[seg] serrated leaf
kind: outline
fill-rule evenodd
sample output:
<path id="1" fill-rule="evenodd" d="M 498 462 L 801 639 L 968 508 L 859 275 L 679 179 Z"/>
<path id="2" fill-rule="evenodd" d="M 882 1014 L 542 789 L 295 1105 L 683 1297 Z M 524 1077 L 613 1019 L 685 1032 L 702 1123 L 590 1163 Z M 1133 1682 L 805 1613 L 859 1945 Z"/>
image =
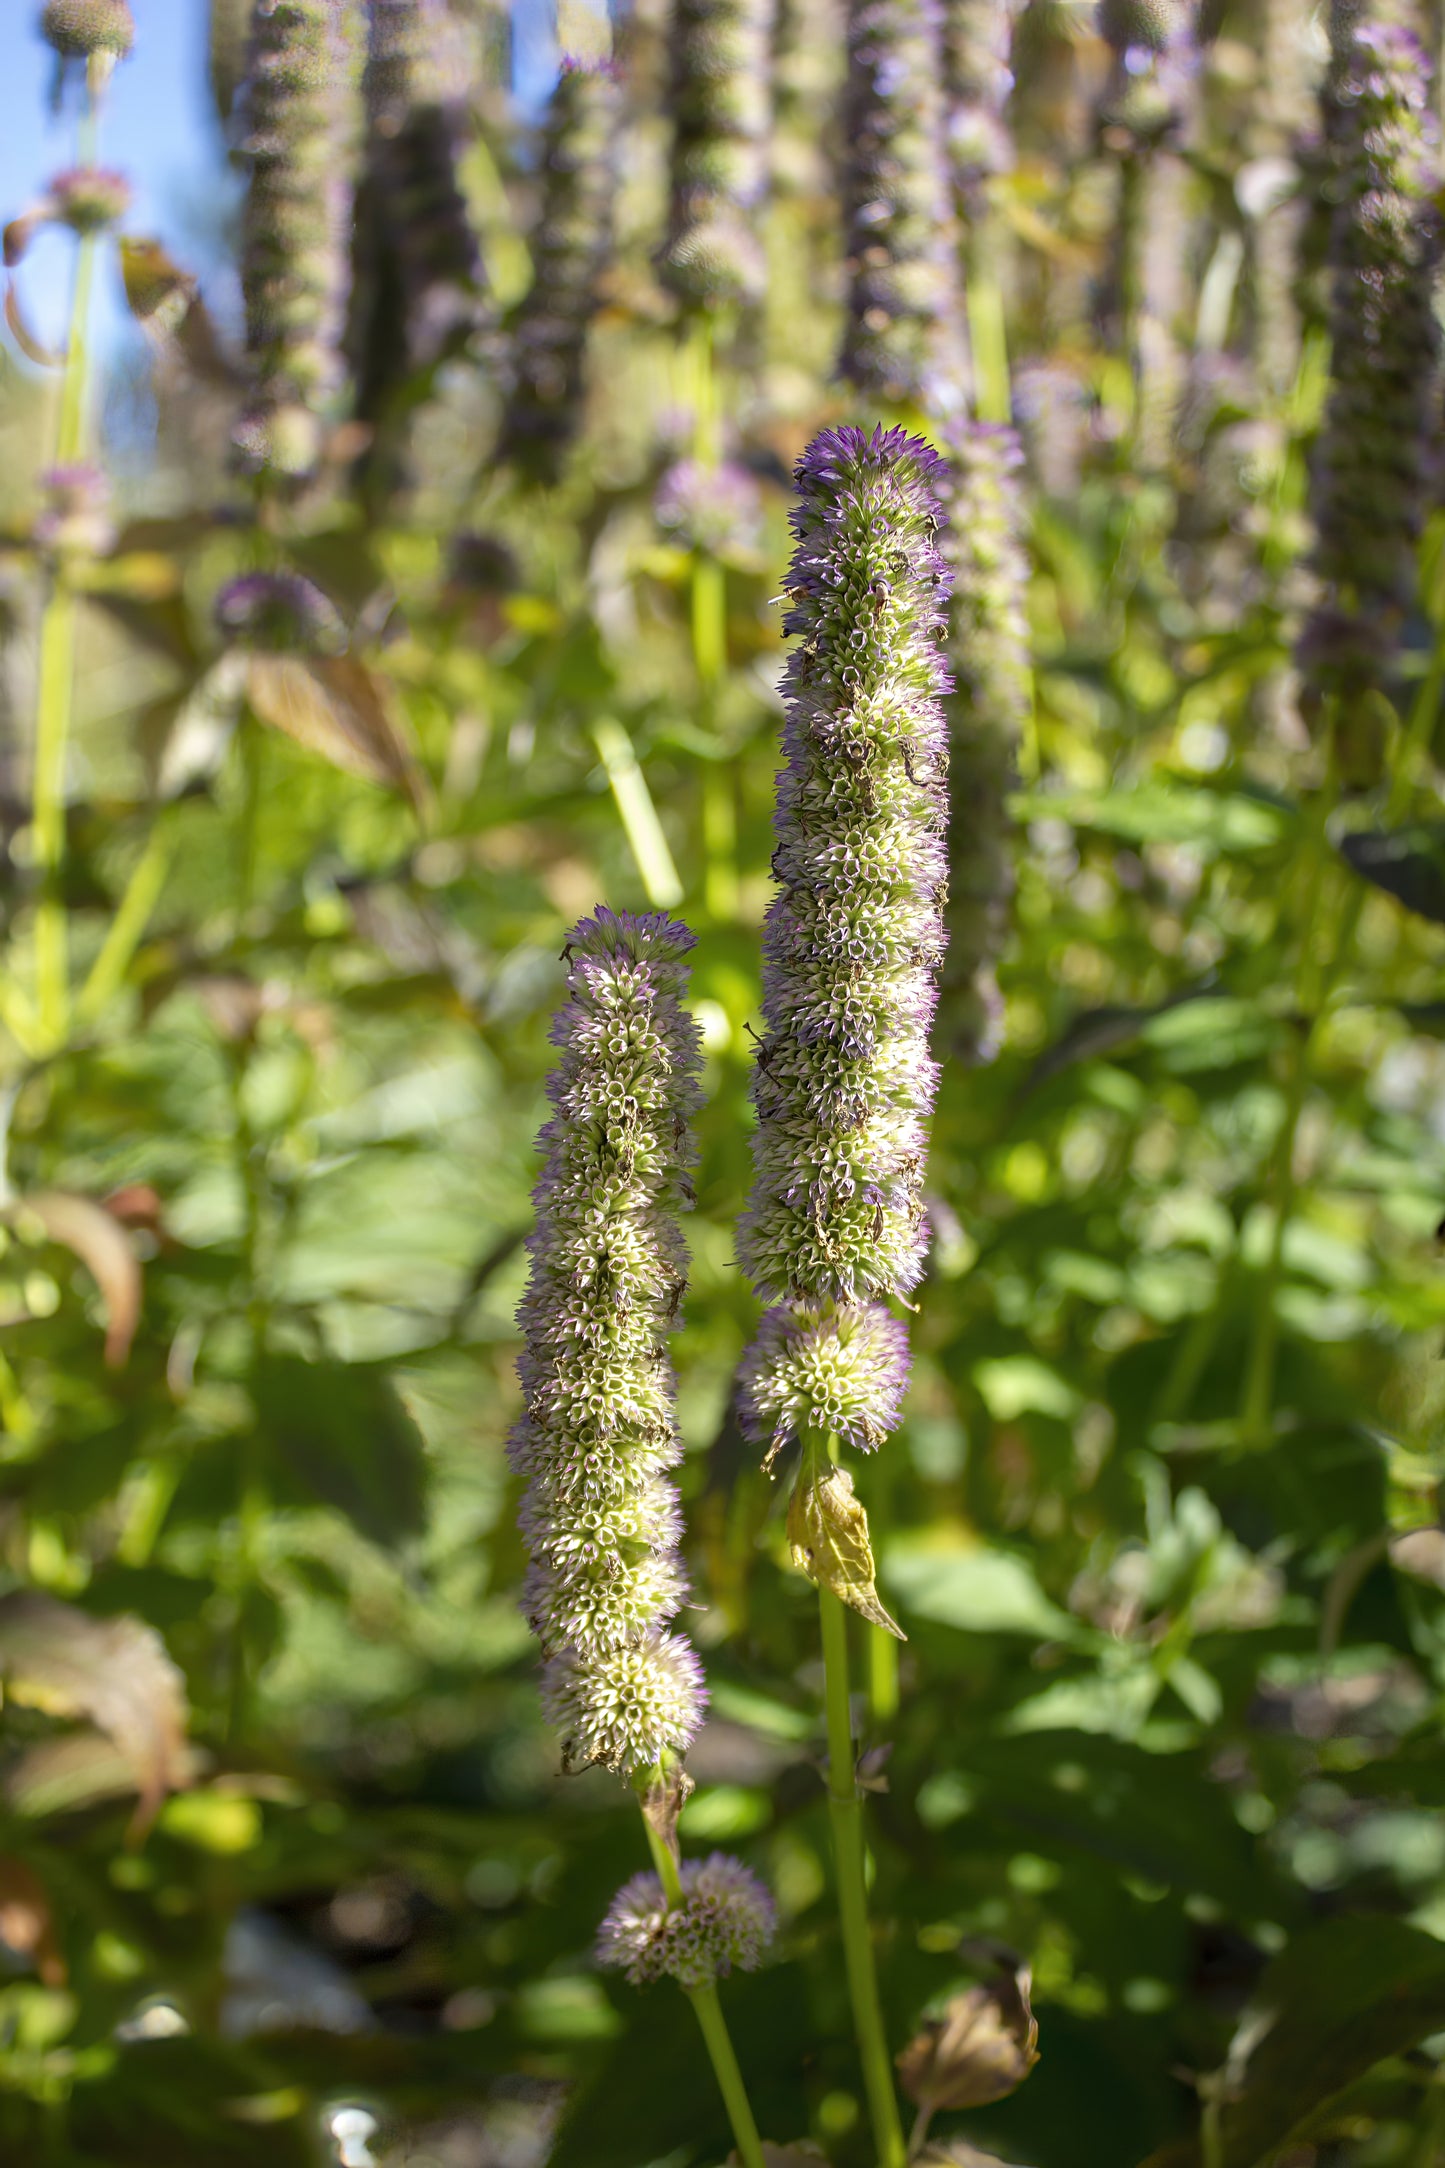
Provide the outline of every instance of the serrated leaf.
<path id="1" fill-rule="evenodd" d="M 167 1793 L 187 1780 L 185 1737 L 187 1706 L 182 1678 L 157 1632 L 136 1617 L 97 1618 L 41 1592 L 21 1591 L 0 1599 L 0 1673 L 10 1698 L 58 1716 L 87 1718 L 114 1743 L 124 1759 L 140 1797 L 138 1815 L 148 1821 Z"/>
<path id="2" fill-rule="evenodd" d="M 827 1588 L 867 1620 L 902 1640 L 907 1638 L 879 1600 L 875 1585 L 875 1568 L 865 1508 L 854 1495 L 851 1475 L 841 1468 L 804 1459 L 787 1509 L 787 1533 L 794 1564 L 817 1584 Z"/>

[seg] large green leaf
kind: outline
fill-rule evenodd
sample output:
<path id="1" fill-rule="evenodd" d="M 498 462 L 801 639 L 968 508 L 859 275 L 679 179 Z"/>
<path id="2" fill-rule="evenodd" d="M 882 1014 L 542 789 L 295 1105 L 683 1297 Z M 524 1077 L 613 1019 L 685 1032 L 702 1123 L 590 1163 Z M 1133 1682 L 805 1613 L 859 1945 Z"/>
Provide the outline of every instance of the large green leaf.
<path id="1" fill-rule="evenodd" d="M 251 1380 L 260 1430 L 288 1488 L 339 1508 L 363 1533 L 388 1546 L 417 1533 L 423 1524 L 425 1452 L 421 1434 L 403 1404 L 386 1367 L 268 1354 L 258 1365 Z"/>

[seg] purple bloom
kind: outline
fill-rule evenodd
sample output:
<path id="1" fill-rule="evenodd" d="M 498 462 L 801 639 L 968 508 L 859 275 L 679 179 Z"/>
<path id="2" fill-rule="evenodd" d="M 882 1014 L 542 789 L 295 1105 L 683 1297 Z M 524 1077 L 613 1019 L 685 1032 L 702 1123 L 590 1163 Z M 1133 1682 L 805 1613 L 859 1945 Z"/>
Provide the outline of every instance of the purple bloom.
<path id="1" fill-rule="evenodd" d="M 995 1051 L 1001 1007 L 994 970 L 1006 933 L 1014 886 L 1012 835 L 1004 801 L 1015 784 L 1019 741 L 1032 704 L 1027 610 L 1028 564 L 1022 539 L 1023 511 L 1019 486 L 1022 451 L 1012 428 L 971 422 L 948 437 L 951 477 L 943 492 L 948 517 L 941 548 L 953 572 L 948 644 L 955 689 L 946 704 L 950 737 L 949 793 L 950 811 L 948 942 L 941 1007 L 945 1045 L 968 1061 L 985 1060 Z"/>
<path id="2" fill-rule="evenodd" d="M 660 479 L 654 507 L 660 525 L 675 532 L 687 546 L 719 558 L 748 561 L 758 549 L 761 540 L 762 502 L 759 484 L 747 468 L 729 460 L 712 467 L 690 458 L 671 465 Z"/>
<path id="3" fill-rule="evenodd" d="M 843 190 L 848 312 L 838 370 L 847 382 L 875 399 L 953 403 L 948 387 L 961 382 L 960 300 L 950 219 L 940 91 L 941 53 L 937 0 L 847 0 L 848 73 L 844 117 L 846 160 Z"/>
<path id="4" fill-rule="evenodd" d="M 662 1630 L 683 1602 L 687 1585 L 677 1552 L 680 1511 L 664 1472 L 678 1457 L 672 1371 L 666 1348 L 685 1286 L 686 1254 L 675 1216 L 691 1202 L 689 1122 L 697 1101 L 698 1032 L 682 1005 L 692 934 L 664 915 L 634 916 L 601 909 L 574 928 L 567 946 L 569 997 L 553 1027 L 559 1055 L 548 1086 L 554 1114 L 541 1133 L 546 1163 L 536 1186 L 531 1278 L 521 1306 L 523 1415 L 510 1443 L 514 1466 L 529 1480 L 520 1523 L 532 1557 L 522 1604 L 549 1658 L 542 1693 L 569 1766 L 597 1762 L 630 1774 L 686 1747 L 697 1727 L 705 1698 L 700 1665 L 686 1640 Z"/>
<path id="5" fill-rule="evenodd" d="M 268 652 L 335 652 L 345 644 L 345 628 L 334 606 L 314 584 L 297 574 L 256 572 L 239 576 L 225 585 L 217 595 L 214 612 L 217 628 L 232 642 Z"/>
<path id="6" fill-rule="evenodd" d="M 50 468 L 41 476 L 46 498 L 30 529 L 35 547 L 58 555 L 99 556 L 108 553 L 115 539 L 115 528 L 110 513 L 110 484 L 103 471 L 85 463 Z"/>
<path id="7" fill-rule="evenodd" d="M 777 1921 L 771 1896 L 756 1876 L 734 1857 L 715 1851 L 706 1860 L 684 1863 L 681 1868 L 682 1902 L 670 1910 L 659 1877 L 647 1871 L 634 1876 L 618 1891 L 598 1933 L 597 1958 L 601 1966 L 621 1970 L 632 1985 L 640 1986 L 670 1975 L 687 1991 L 707 1986 L 733 1969 L 756 1970 L 773 1938 Z"/>
<path id="8" fill-rule="evenodd" d="M 800 638 L 783 681 L 787 711 L 773 866 L 780 885 L 764 929 L 764 1021 L 753 1092 L 758 1112 L 753 1193 L 740 1235 L 740 1258 L 765 1302 L 806 1304 L 812 1329 L 842 1335 L 859 1308 L 908 1291 L 920 1278 L 926 1249 L 921 1187 L 936 1070 L 927 1047 L 944 947 L 946 751 L 943 704 L 950 683 L 940 648 L 950 576 L 936 541 L 946 469 L 927 444 L 898 430 L 825 430 L 799 461 L 786 631 Z M 749 1368 L 752 1405 L 775 1421 L 800 1401 L 781 1364 L 798 1353 L 783 1323 L 772 1321 Z M 869 1403 L 874 1411 L 894 1407 L 887 1387 Z"/>
<path id="9" fill-rule="evenodd" d="M 533 244 L 535 278 L 512 320 L 511 383 L 499 439 L 501 455 L 536 479 L 555 483 L 583 421 L 586 352 L 590 326 L 600 303 L 600 280 L 612 248 L 619 87 L 610 69 L 564 67 L 553 93 L 542 142 L 542 209 Z"/>
<path id="10" fill-rule="evenodd" d="M 659 277 L 687 309 L 705 309 L 760 299 L 767 273 L 756 221 L 767 184 L 766 146 L 769 117 L 769 35 L 772 0 L 675 0 L 671 21 L 671 75 L 668 106 L 673 125 L 668 236 L 658 262 Z"/>

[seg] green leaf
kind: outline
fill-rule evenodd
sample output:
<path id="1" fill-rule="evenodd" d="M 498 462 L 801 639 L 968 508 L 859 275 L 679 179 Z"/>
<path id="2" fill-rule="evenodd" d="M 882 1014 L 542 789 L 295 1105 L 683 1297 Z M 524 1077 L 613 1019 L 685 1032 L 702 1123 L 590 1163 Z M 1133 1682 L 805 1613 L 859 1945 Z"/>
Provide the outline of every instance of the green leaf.
<path id="1" fill-rule="evenodd" d="M 340 1509 L 365 1534 L 382 1545 L 392 1545 L 420 1531 L 424 1520 L 425 1449 L 419 1430 L 404 1407 L 385 1367 L 324 1361 L 312 1363 L 290 1355 L 265 1355 L 251 1380 L 259 1426 L 281 1468 L 307 1493 Z"/>
<path id="2" fill-rule="evenodd" d="M 940 1547 L 926 1539 L 890 1543 L 883 1560 L 883 1577 L 908 1609 L 922 1617 L 969 1632 L 1022 1634 L 1038 1639 L 1078 1638 L 1080 1624 L 1050 1602 L 1024 1561 L 1012 1554 L 987 1548 Z"/>
<path id="3" fill-rule="evenodd" d="M 1436 923 L 1445 923 L 1445 824 L 1432 822 L 1386 832 L 1357 831 L 1341 837 L 1338 848 L 1346 861 L 1362 878 L 1396 898 L 1410 910 Z"/>

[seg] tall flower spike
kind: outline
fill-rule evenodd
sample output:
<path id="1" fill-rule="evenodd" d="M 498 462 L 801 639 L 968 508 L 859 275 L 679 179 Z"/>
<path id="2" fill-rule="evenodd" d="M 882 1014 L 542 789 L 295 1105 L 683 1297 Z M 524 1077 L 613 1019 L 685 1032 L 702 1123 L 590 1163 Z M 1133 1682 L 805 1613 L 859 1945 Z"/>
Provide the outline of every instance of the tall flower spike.
<path id="1" fill-rule="evenodd" d="M 941 0 L 942 77 L 944 92 L 944 131 L 957 208 L 964 217 L 976 217 L 989 179 L 1010 169 L 1014 157 L 1004 115 L 1013 80 L 1009 64 L 1014 23 L 1021 0 Z"/>
<path id="2" fill-rule="evenodd" d="M 745 1412 L 753 1430 L 774 1448 L 804 1430 L 842 1427 L 859 1445 L 874 1446 L 897 1420 L 907 1345 L 880 1304 L 913 1288 L 922 1272 L 925 1236 L 921 1194 L 927 1127 L 938 1074 L 927 1047 L 944 944 L 947 672 L 939 649 L 950 577 L 937 543 L 945 468 L 927 444 L 900 429 L 823 431 L 799 461 L 785 630 L 800 637 L 784 676 L 786 716 L 773 866 L 780 886 L 765 923 L 763 1019 L 754 1088 L 758 1116 L 753 1193 L 740 1235 L 740 1257 L 763 1300 L 775 1305 L 746 1364 Z"/>
<path id="3" fill-rule="evenodd" d="M 588 331 L 599 304 L 599 280 L 612 250 L 618 91 L 611 67 L 566 63 L 554 90 L 542 140 L 542 207 L 533 245 L 535 280 L 517 308 L 512 327 L 510 388 L 499 439 L 499 454 L 535 480 L 555 483 L 582 424 Z"/>
<path id="4" fill-rule="evenodd" d="M 847 0 L 848 73 L 844 114 L 845 164 L 843 187 L 848 310 L 838 370 L 846 381 L 870 397 L 948 410 L 958 404 L 962 383 L 960 288 L 951 236 L 940 88 L 941 44 L 937 0 Z"/>
<path id="5" fill-rule="evenodd" d="M 368 130 L 367 185 L 369 211 L 381 225 L 404 300 L 406 355 L 410 366 L 427 365 L 465 336 L 477 323 L 483 271 L 480 249 L 457 173 L 464 141 L 466 82 L 455 34 L 437 0 L 371 0 L 364 96 Z"/>
<path id="6" fill-rule="evenodd" d="M 1016 781 L 1018 749 L 1032 701 L 1027 610 L 1028 565 L 1022 541 L 1021 448 L 1013 429 L 971 422 L 947 439 L 951 477 L 943 493 L 948 517 L 941 547 L 953 573 L 947 648 L 955 685 L 946 705 L 950 743 L 950 796 L 948 945 L 941 1001 L 941 1040 L 945 1050 L 971 1062 L 987 1061 L 996 1050 L 1001 1007 L 994 970 L 1006 933 L 1014 886 L 1013 847 L 1005 800 Z"/>
<path id="7" fill-rule="evenodd" d="M 1329 696 L 1337 700 L 1339 750 L 1346 782 L 1365 785 L 1377 778 L 1379 738 L 1370 732 L 1368 696 L 1389 678 L 1402 619 L 1415 594 L 1415 557 L 1430 478 L 1429 451 L 1437 421 L 1439 332 L 1431 297 L 1442 251 L 1440 136 L 1430 108 L 1430 63 L 1420 42 L 1407 28 L 1366 20 L 1344 31 L 1336 51 L 1326 122 L 1333 154 L 1335 206 L 1330 236 L 1332 365 L 1325 421 L 1312 458 L 1312 507 L 1316 530 L 1314 568 L 1322 590 L 1299 645 L 1307 711 L 1316 716 Z"/>
<path id="8" fill-rule="evenodd" d="M 629 1776 L 687 1748 L 706 1700 L 699 1662 L 685 1638 L 664 1631 L 686 1592 L 676 1547 L 681 1519 L 665 1470 L 678 1459 L 672 1368 L 666 1351 L 685 1285 L 686 1254 L 675 1215 L 691 1203 L 689 1121 L 697 1102 L 698 1030 L 681 1005 L 692 935 L 662 915 L 636 917 L 600 909 L 573 930 L 567 948 L 569 997 L 553 1025 L 559 1053 L 548 1087 L 554 1113 L 540 1135 L 546 1158 L 536 1189 L 531 1278 L 521 1306 L 523 1414 L 510 1445 L 514 1466 L 529 1479 L 521 1524 L 533 1561 L 522 1600 L 548 1659 L 543 1681 L 544 1708 L 561 1733 L 568 1767 L 597 1762 Z"/>
<path id="9" fill-rule="evenodd" d="M 247 348 L 254 375 L 252 398 L 236 436 L 241 455 L 253 469 L 304 477 L 316 466 L 326 428 L 341 417 L 347 384 L 342 342 L 350 279 L 350 242 L 360 119 L 357 24 L 350 0 L 256 0 L 244 106 L 243 151 L 250 170 L 242 224 L 241 265 Z"/>
<path id="10" fill-rule="evenodd" d="M 659 276 L 686 309 L 703 310 L 761 299 L 766 272 L 757 219 L 766 190 L 772 0 L 672 0 L 669 108 L 673 126 L 668 236 L 658 263 Z"/>

